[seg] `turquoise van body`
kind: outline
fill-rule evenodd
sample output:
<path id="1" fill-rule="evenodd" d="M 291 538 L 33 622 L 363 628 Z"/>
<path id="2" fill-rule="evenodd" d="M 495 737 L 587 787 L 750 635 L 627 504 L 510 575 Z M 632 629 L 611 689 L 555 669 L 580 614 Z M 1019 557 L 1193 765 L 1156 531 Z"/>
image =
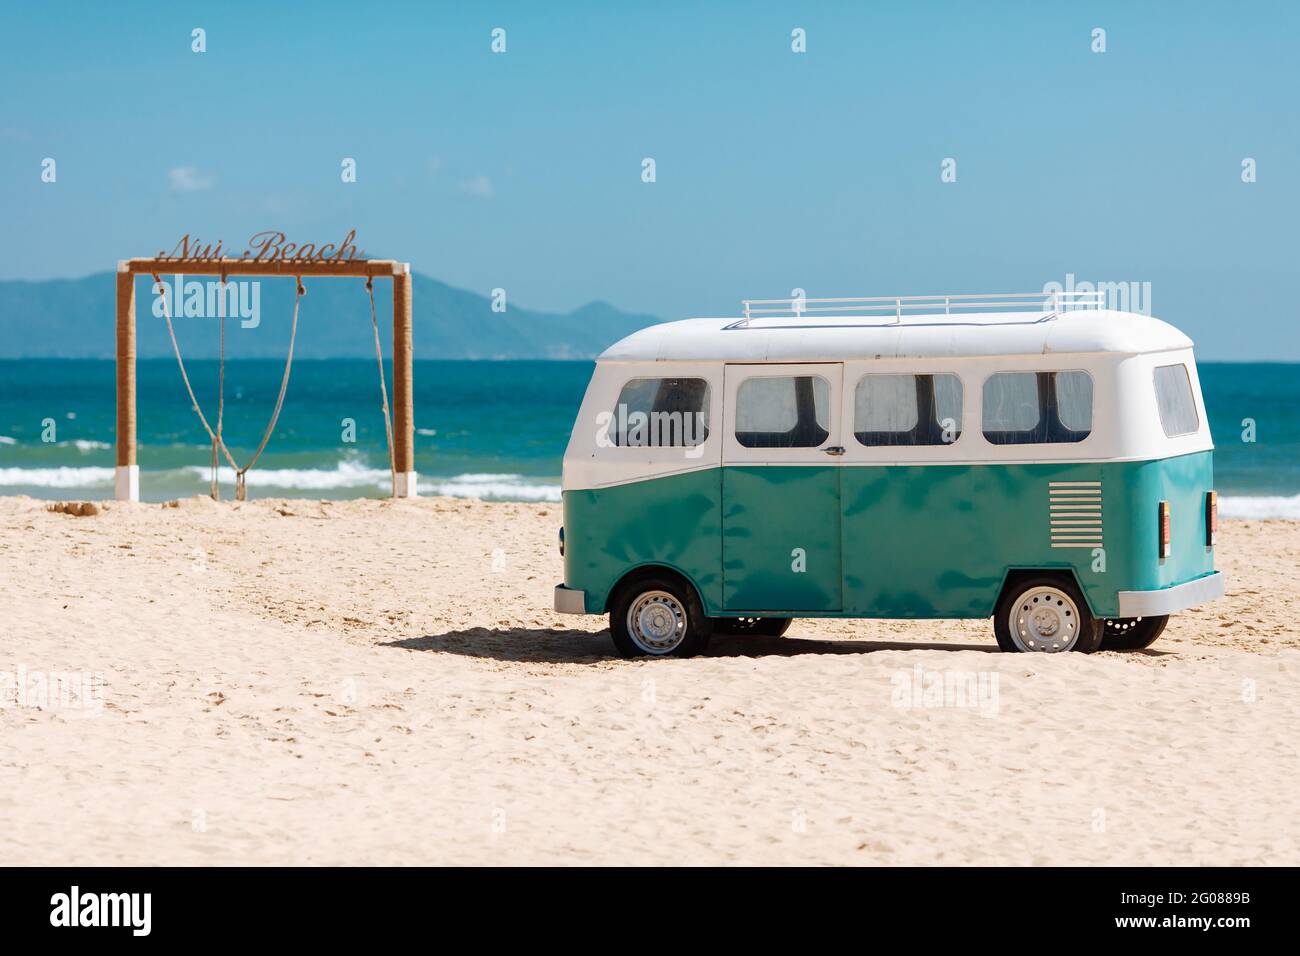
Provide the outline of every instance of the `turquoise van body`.
<path id="1" fill-rule="evenodd" d="M 1071 570 L 1096 617 L 1120 617 L 1119 592 L 1163 590 L 1213 573 L 1213 550 L 1208 544 L 1204 495 L 1213 488 L 1212 453 L 1202 452 L 1154 461 L 1108 463 L 928 465 L 919 466 L 727 467 L 563 494 L 565 586 L 583 592 L 586 613 L 605 613 L 613 587 L 630 571 L 650 565 L 671 568 L 693 584 L 710 616 L 870 617 L 875 618 L 974 618 L 990 616 L 1009 571 L 1025 569 Z M 1089 548 L 1052 548 L 1049 488 L 1052 482 L 1100 482 L 1103 530 L 1102 555 Z M 1172 534 L 1170 557 L 1158 558 L 1159 502 L 1169 502 Z M 795 570 L 794 549 L 804 550 L 803 570 Z"/>

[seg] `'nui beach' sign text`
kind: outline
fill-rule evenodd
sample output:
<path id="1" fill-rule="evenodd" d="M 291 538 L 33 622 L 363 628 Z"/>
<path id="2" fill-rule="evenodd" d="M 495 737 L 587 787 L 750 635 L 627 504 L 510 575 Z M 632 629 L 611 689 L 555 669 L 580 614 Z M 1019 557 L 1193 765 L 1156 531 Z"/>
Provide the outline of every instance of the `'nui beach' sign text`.
<path id="1" fill-rule="evenodd" d="M 258 232 L 251 237 L 247 247 L 239 256 L 232 256 L 224 249 L 222 240 L 205 244 L 186 233 L 169 254 L 160 250 L 157 258 L 161 261 L 216 261 L 226 258 L 236 258 L 242 261 L 257 262 L 339 262 L 365 260 L 364 252 L 355 245 L 356 229 L 349 231 L 340 243 L 313 244 L 288 242 L 285 233 L 275 230 Z"/>

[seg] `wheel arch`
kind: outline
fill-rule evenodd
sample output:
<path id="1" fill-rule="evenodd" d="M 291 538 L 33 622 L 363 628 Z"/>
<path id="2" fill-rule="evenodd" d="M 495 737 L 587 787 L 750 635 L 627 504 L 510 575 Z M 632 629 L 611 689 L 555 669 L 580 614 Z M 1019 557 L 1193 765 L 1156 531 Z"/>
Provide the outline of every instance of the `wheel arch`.
<path id="1" fill-rule="evenodd" d="M 666 575 L 676 579 L 693 591 L 702 608 L 706 607 L 701 589 L 688 573 L 679 568 L 669 564 L 659 563 L 643 563 L 627 570 L 615 581 L 606 594 L 601 613 L 608 613 L 617 596 L 626 588 L 648 578 Z"/>
<path id="2" fill-rule="evenodd" d="M 1048 567 L 1009 567 L 1005 572 L 991 604 L 987 609 L 986 617 L 992 617 L 998 605 L 1006 594 L 1009 588 L 1028 578 L 1047 575 L 1067 580 L 1072 584 L 1087 606 L 1089 612 L 1094 618 L 1101 619 L 1088 593 L 1072 567 L 1067 566 Z"/>

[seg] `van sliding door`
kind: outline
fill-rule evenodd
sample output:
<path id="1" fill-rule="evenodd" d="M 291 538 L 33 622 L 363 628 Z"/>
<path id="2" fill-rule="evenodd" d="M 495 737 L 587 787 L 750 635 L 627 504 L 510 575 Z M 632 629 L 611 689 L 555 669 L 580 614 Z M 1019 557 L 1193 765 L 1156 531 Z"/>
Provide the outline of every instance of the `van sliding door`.
<path id="1" fill-rule="evenodd" d="M 843 453 L 840 418 L 843 366 L 837 362 L 793 365 L 726 365 L 724 375 L 724 417 L 722 493 L 724 608 L 735 611 L 778 612 L 839 611 L 842 607 L 840 457 Z"/>

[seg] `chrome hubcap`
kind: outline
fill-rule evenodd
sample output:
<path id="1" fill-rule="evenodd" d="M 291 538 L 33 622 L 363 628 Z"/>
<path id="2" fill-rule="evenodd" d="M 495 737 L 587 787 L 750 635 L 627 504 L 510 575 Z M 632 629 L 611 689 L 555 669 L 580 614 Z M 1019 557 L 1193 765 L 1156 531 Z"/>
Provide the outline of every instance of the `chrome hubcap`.
<path id="1" fill-rule="evenodd" d="M 1079 613 L 1076 605 L 1069 595 L 1059 589 L 1051 587 L 1037 587 L 1025 592 L 1011 609 L 1008 620 L 1009 630 L 1013 641 L 1019 650 L 1048 653 L 1066 651 L 1072 648 L 1079 636 Z"/>
<path id="2" fill-rule="evenodd" d="M 648 654 L 665 654 L 676 648 L 686 636 L 687 618 L 685 608 L 673 595 L 663 591 L 651 591 L 641 594 L 629 609 L 627 616 L 627 630 L 634 644 Z"/>

